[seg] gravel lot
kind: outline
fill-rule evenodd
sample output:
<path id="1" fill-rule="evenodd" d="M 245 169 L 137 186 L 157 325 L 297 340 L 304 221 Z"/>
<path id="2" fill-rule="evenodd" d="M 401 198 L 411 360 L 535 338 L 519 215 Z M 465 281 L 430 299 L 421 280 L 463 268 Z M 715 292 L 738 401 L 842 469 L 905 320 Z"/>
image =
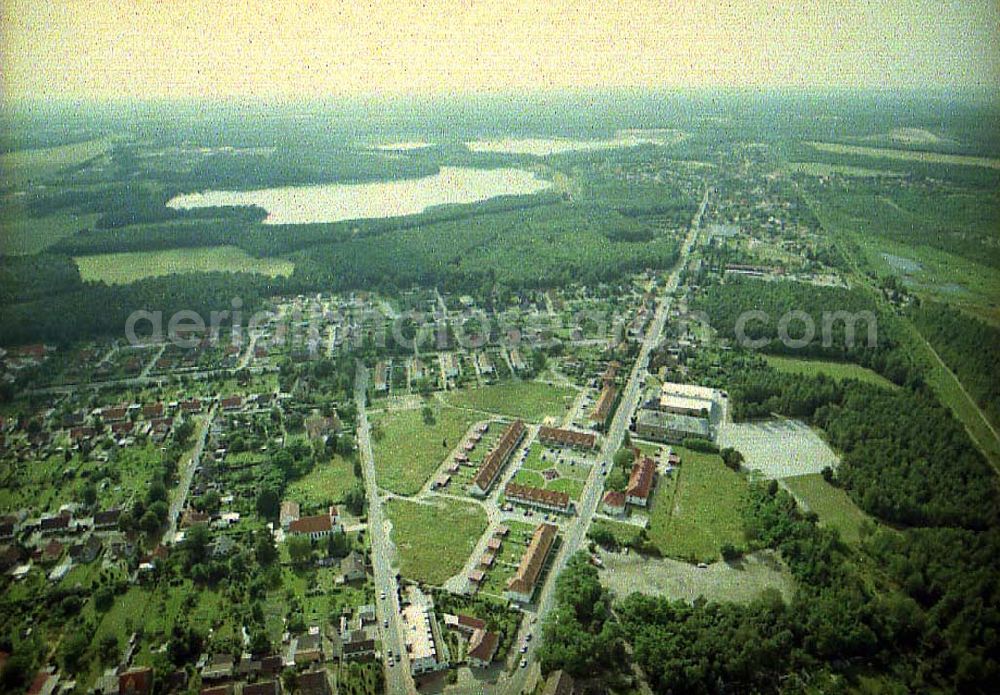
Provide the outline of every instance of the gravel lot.
<path id="1" fill-rule="evenodd" d="M 778 589 L 787 600 L 791 598 L 793 584 L 778 556 L 770 551 L 754 553 L 731 565 L 721 561 L 702 569 L 684 562 L 662 558 L 648 558 L 633 552 L 627 554 L 598 550 L 605 567 L 599 572 L 601 582 L 621 599 L 633 592 L 691 601 L 701 595 L 710 600 L 748 602 L 766 588 Z"/>
<path id="2" fill-rule="evenodd" d="M 767 478 L 779 478 L 821 472 L 825 466 L 836 468 L 839 462 L 837 456 L 817 434 L 801 421 L 782 419 L 751 423 L 722 423 L 719 428 L 717 444 L 721 447 L 732 447 L 742 452 L 745 458 L 744 467 L 758 471 Z"/>

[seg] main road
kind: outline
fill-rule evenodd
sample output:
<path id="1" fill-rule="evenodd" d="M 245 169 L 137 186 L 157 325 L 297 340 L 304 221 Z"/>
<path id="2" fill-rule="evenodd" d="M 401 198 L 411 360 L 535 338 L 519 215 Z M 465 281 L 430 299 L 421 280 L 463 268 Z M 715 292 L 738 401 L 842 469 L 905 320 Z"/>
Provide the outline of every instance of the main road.
<path id="1" fill-rule="evenodd" d="M 376 598 L 377 614 L 380 620 L 388 619 L 388 627 L 382 630 L 382 649 L 393 649 L 395 666 L 388 666 L 388 658 L 384 659 L 386 682 L 386 692 L 391 694 L 417 692 L 409 671 L 404 640 L 405 633 L 400 613 L 398 586 L 393 565 L 395 549 L 390 537 L 388 522 L 384 515 L 376 477 L 370 430 L 366 408 L 368 369 L 359 360 L 355 382 L 355 394 L 358 422 L 358 446 L 362 461 L 362 469 L 368 507 L 368 525 Z"/>
<path id="2" fill-rule="evenodd" d="M 700 233 L 701 220 L 708 203 L 709 191 L 707 188 L 679 253 L 678 260 L 661 291 L 656 310 L 646 332 L 638 355 L 628 379 L 619 405 L 601 449 L 601 456 L 604 461 L 610 461 L 621 446 L 635 410 L 638 406 L 651 352 L 658 343 L 663 331 L 672 301 L 672 294 L 677 288 L 681 272 Z M 548 578 L 540 592 L 534 613 L 529 612 L 530 621 L 524 621 L 514 647 L 519 647 L 528 633 L 540 628 L 554 602 L 555 579 L 573 555 L 583 547 L 587 531 L 603 494 L 604 477 L 597 466 L 593 466 L 577 507 L 578 518 L 565 529 L 562 545 L 554 562 Z M 496 692 L 508 695 L 518 695 L 524 691 L 529 673 L 528 669 L 518 668 L 513 674 L 498 681 Z M 531 640 L 525 657 L 532 665 L 532 670 L 537 669 L 535 655 L 539 640 Z"/>

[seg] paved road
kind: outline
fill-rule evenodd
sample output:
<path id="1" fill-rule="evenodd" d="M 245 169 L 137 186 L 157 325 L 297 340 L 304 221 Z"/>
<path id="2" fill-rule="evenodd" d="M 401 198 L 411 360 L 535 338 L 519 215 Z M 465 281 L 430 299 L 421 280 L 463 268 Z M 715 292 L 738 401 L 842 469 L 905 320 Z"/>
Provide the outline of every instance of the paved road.
<path id="1" fill-rule="evenodd" d="M 180 474 L 180 478 L 175 495 L 171 501 L 168 516 L 168 526 L 163 535 L 163 542 L 171 542 L 177 530 L 178 518 L 185 505 L 193 479 L 194 473 L 200 463 L 217 405 L 213 403 L 208 412 L 198 434 L 198 439 L 191 456 Z"/>
<path id="2" fill-rule="evenodd" d="M 377 613 L 380 623 L 385 617 L 389 619 L 388 628 L 383 630 L 382 639 L 383 649 L 392 649 L 395 659 L 395 665 L 389 668 L 387 658 L 383 662 L 386 680 L 386 692 L 391 694 L 417 692 L 409 671 L 409 664 L 405 657 L 404 628 L 398 600 L 398 587 L 393 562 L 395 551 L 389 532 L 388 522 L 382 510 L 382 501 L 378 491 L 366 404 L 368 377 L 368 370 L 359 362 L 355 385 L 355 397 L 358 414 L 358 445 L 363 464 L 362 469 L 368 506 L 368 523 L 376 598 Z"/>
<path id="3" fill-rule="evenodd" d="M 646 374 L 651 351 L 658 343 L 663 331 L 672 300 L 671 294 L 677 287 L 681 271 L 699 234 L 701 219 L 707 206 L 709 191 L 706 191 L 682 247 L 678 261 L 662 290 L 653 319 L 650 323 L 622 396 L 621 402 L 610 427 L 601 450 L 601 459 L 608 462 L 620 447 L 642 393 L 642 383 Z M 563 541 L 547 580 L 540 593 L 534 612 L 529 612 L 528 620 L 524 621 L 515 643 L 515 648 L 522 644 L 527 633 L 538 633 L 547 614 L 554 602 L 555 578 L 565 567 L 568 561 L 585 543 L 587 531 L 603 494 L 604 479 L 598 466 L 594 466 L 577 506 L 578 520 L 565 529 Z M 518 669 L 508 677 L 501 677 L 497 684 L 496 692 L 514 695 L 524 692 L 529 676 L 538 669 L 535 654 L 539 640 L 534 638 L 528 645 L 526 657 L 531 665 L 530 669 Z"/>

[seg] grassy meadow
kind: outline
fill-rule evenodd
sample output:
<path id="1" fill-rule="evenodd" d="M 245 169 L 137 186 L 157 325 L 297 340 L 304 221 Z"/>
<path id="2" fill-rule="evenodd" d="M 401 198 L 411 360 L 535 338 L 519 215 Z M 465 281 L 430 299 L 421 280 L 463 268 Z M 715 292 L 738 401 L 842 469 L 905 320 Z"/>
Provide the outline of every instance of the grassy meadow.
<path id="1" fill-rule="evenodd" d="M 426 424 L 420 409 L 402 410 L 380 414 L 373 418 L 373 450 L 378 483 L 383 488 L 402 495 L 412 495 L 419 491 L 425 482 L 435 471 L 477 418 L 473 414 L 453 408 L 437 406 L 434 410 L 434 424 Z"/>
<path id="2" fill-rule="evenodd" d="M 391 499 L 385 506 L 386 513 L 392 524 L 392 538 L 400 554 L 401 574 L 408 579 L 438 586 L 460 571 L 488 525 L 485 511 L 478 505 L 453 502 L 420 503 L 399 499 Z"/>
<path id="3" fill-rule="evenodd" d="M 741 548 L 743 544 L 743 530 L 740 510 L 748 487 L 743 477 L 725 466 L 720 456 L 692 451 L 677 447 L 682 463 L 672 478 L 659 477 L 650 512 L 649 539 L 666 556 L 684 560 L 710 562 L 718 559 L 721 546 L 727 542 Z"/>
<path id="4" fill-rule="evenodd" d="M 887 388 L 895 388 L 894 384 L 884 377 L 871 370 L 852 363 L 835 362 L 818 360 L 792 358 L 768 355 L 766 359 L 769 365 L 779 371 L 789 373 L 806 375 L 812 377 L 822 374 L 839 381 L 843 380 L 852 379 Z"/>
<path id="5" fill-rule="evenodd" d="M 248 255 L 244 250 L 231 246 L 141 252 L 134 252 L 103 254 L 74 257 L 84 281 L 102 281 L 108 284 L 127 284 L 144 278 L 183 273 L 212 272 L 256 273 L 271 276 L 289 276 L 295 267 L 292 262 L 277 258 L 255 258 Z"/>
<path id="6" fill-rule="evenodd" d="M 846 492 L 826 482 L 820 474 L 808 474 L 786 478 L 782 480 L 796 498 L 800 500 L 819 516 L 820 523 L 837 529 L 844 540 L 853 544 L 859 543 L 860 537 L 860 527 L 869 517 L 855 505 Z"/>
<path id="7" fill-rule="evenodd" d="M 547 417 L 561 417 L 565 415 L 577 394 L 572 388 L 535 381 L 511 381 L 499 384 L 475 388 L 468 388 L 449 393 L 446 398 L 451 405 L 537 422 Z"/>

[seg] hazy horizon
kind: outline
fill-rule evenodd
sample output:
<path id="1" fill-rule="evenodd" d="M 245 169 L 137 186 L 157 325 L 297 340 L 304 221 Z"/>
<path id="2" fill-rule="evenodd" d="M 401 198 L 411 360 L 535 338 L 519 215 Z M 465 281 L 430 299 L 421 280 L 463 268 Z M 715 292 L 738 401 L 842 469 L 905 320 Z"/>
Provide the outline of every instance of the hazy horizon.
<path id="1" fill-rule="evenodd" d="M 0 4 L 3 28 L 0 55 L 3 100 L 204 100 L 278 102 L 477 95 L 530 95 L 601 90 L 840 90 L 890 93 L 918 90 L 995 90 L 1000 81 L 1000 5 L 989 1 L 943 3 L 918 1 L 879 6 L 855 0 L 777 5 L 760 0 L 738 3 L 621 2 L 612 5 L 522 2 L 513 7 L 430 2 L 419 5 L 397 1 L 362 7 L 349 3 L 274 2 L 262 8 L 216 2 L 207 13 L 204 3 L 42 2 L 31 0 L 6 0 Z"/>

